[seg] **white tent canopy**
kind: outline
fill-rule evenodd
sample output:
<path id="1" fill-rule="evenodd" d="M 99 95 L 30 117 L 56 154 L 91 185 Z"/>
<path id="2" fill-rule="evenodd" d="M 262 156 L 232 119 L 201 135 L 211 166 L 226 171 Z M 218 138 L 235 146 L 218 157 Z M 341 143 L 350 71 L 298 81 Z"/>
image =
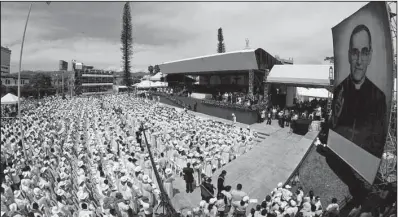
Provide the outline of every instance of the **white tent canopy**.
<path id="1" fill-rule="evenodd" d="M 2 106 L 4 104 L 17 104 L 18 102 L 18 97 L 10 93 L 7 94 L 3 97 L 1 98 L 1 102 Z"/>
<path id="2" fill-rule="evenodd" d="M 158 81 L 156 82 L 155 82 L 151 85 L 154 85 L 151 87 L 168 87 L 168 83 L 166 82 L 162 82 Z"/>
<path id="3" fill-rule="evenodd" d="M 267 79 L 267 83 L 273 83 L 290 84 L 295 86 L 312 87 L 330 87 L 329 72 L 331 65 L 274 65 Z"/>
<path id="4" fill-rule="evenodd" d="M 163 76 L 163 73 L 161 72 L 159 72 L 153 76 L 148 79 L 151 81 L 160 81 Z"/>
<path id="5" fill-rule="evenodd" d="M 328 93 L 330 92 L 324 88 L 310 88 L 298 87 L 297 90 L 297 95 L 300 96 L 308 97 L 319 98 L 328 98 Z"/>
<path id="6" fill-rule="evenodd" d="M 136 88 L 143 88 L 141 89 L 147 88 L 151 88 L 153 86 L 154 82 L 148 80 L 144 80 L 134 86 L 138 87 Z"/>

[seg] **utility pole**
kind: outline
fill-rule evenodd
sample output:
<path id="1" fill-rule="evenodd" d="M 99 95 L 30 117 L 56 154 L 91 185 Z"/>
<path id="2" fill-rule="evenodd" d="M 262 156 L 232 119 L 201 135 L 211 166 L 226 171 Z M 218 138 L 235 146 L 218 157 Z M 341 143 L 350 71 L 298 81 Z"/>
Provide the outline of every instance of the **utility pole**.
<path id="1" fill-rule="evenodd" d="M 24 142 L 24 134 L 22 125 L 21 114 L 21 105 L 20 101 L 21 93 L 20 95 L 21 77 L 22 60 L 23 52 L 23 47 L 25 39 L 26 31 L 30 15 L 33 3 L 31 3 L 29 9 L 28 15 L 26 21 L 24 30 L 23 35 L 21 47 L 20 56 L 19 66 L 18 77 L 18 109 L 19 125 L 21 134 L 21 138 L 20 138 L 24 152 L 25 158 L 27 161 L 29 160 Z"/>
<path id="2" fill-rule="evenodd" d="M 64 90 L 65 92 L 64 79 L 64 74 L 65 70 L 62 70 L 62 99 L 65 99 L 65 95 Z"/>

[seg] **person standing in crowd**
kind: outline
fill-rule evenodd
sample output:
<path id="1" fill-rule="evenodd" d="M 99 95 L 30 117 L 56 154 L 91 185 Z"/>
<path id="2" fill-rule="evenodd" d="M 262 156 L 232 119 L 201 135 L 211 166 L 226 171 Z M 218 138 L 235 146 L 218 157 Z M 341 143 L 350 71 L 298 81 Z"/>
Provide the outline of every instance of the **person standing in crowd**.
<path id="1" fill-rule="evenodd" d="M 260 120 L 261 123 L 265 121 L 266 116 L 266 112 L 265 109 L 262 109 L 261 112 L 261 122 Z"/>
<path id="2" fill-rule="evenodd" d="M 219 176 L 217 182 L 217 189 L 218 191 L 217 196 L 222 193 L 220 192 L 223 191 L 225 188 L 225 177 L 227 173 L 224 169 Z"/>
<path id="3" fill-rule="evenodd" d="M 316 121 L 320 121 L 321 119 L 322 113 L 322 109 L 320 105 L 317 105 L 315 112 L 315 119 Z"/>
<path id="4" fill-rule="evenodd" d="M 161 155 L 160 159 L 158 161 L 160 169 L 164 172 L 163 173 L 164 175 L 167 165 L 167 159 L 165 157 L 163 152 L 159 155 Z"/>
<path id="5" fill-rule="evenodd" d="M 186 192 L 188 193 L 192 193 L 193 191 L 194 175 L 193 177 L 194 171 L 191 167 L 191 164 L 189 163 L 187 163 L 187 167 L 183 168 L 183 174 L 186 185 Z"/>
<path id="6" fill-rule="evenodd" d="M 273 106 L 272 111 L 272 119 L 275 120 L 277 115 L 277 110 L 275 106 Z"/>
<path id="7" fill-rule="evenodd" d="M 201 191 L 202 199 L 206 201 L 208 203 L 211 198 L 214 198 L 214 192 L 215 188 L 212 183 L 211 185 L 212 180 L 211 178 L 207 178 L 205 182 L 202 183 L 201 187 Z"/>
<path id="8" fill-rule="evenodd" d="M 267 116 L 267 120 L 266 124 L 269 125 L 271 125 L 272 121 L 272 110 L 270 109 L 268 109 Z"/>
<path id="9" fill-rule="evenodd" d="M 169 198 L 172 198 L 174 196 L 173 187 L 173 183 L 175 179 L 173 175 L 172 170 L 169 168 L 168 167 L 165 171 L 164 187 L 167 194 L 168 194 Z"/>
<path id="10" fill-rule="evenodd" d="M 337 217 L 339 215 L 340 211 L 339 206 L 337 202 L 337 199 L 335 198 L 333 198 L 331 202 L 332 203 L 328 205 L 326 209 L 327 213 L 328 211 L 329 216 L 333 217 Z"/>
<path id="11" fill-rule="evenodd" d="M 232 125 L 235 126 L 236 124 L 236 117 L 234 113 L 232 113 Z"/>
<path id="12" fill-rule="evenodd" d="M 279 125 L 280 127 L 284 128 L 284 123 L 285 119 L 283 110 L 280 110 L 278 114 L 278 117 L 279 121 L 278 119 Z"/>

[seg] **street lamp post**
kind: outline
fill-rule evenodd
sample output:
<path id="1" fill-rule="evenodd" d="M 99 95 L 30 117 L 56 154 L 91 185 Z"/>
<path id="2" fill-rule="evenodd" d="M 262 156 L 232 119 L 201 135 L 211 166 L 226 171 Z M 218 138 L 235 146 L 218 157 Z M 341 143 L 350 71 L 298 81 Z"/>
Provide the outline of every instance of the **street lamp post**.
<path id="1" fill-rule="evenodd" d="M 27 26 L 29 19 L 33 3 L 30 4 L 30 5 L 28 14 L 25 25 L 23 35 L 21 46 L 20 57 L 19 65 L 18 78 L 18 115 L 20 128 L 21 134 L 21 140 L 22 146 L 24 150 L 24 154 L 26 159 L 28 159 L 26 148 L 24 142 L 24 134 L 22 126 L 21 111 L 21 106 L 20 99 L 21 95 L 20 91 L 21 79 L 21 72 L 22 60 L 23 48 L 25 37 Z"/>

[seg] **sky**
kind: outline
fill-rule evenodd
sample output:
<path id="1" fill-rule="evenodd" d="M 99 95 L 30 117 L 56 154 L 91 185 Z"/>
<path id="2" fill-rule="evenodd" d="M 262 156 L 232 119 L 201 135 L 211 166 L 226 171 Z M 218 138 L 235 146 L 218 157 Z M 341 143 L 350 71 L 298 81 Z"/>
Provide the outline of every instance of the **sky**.
<path id="1" fill-rule="evenodd" d="M 333 55 L 332 28 L 344 19 L 364 6 L 367 2 L 220 2 L 130 2 L 133 30 L 133 45 L 132 72 L 147 71 L 148 66 L 181 59 L 217 53 L 217 31 L 220 26 L 223 30 L 226 52 L 245 49 L 245 38 L 249 39 L 251 48 L 262 48 L 273 55 L 278 55 L 282 58 L 294 58 L 294 64 L 326 64 L 324 57 Z M 124 2 L 51 2 L 50 6 L 44 2 L 34 2 L 27 29 L 23 53 L 22 70 L 58 70 L 59 60 L 71 61 L 73 59 L 99 69 L 120 70 L 122 57 L 120 37 Z M 1 45 L 12 49 L 11 62 L 11 72 L 18 71 L 19 56 L 24 26 L 30 3 L 24 2 L 1 2 Z"/>

